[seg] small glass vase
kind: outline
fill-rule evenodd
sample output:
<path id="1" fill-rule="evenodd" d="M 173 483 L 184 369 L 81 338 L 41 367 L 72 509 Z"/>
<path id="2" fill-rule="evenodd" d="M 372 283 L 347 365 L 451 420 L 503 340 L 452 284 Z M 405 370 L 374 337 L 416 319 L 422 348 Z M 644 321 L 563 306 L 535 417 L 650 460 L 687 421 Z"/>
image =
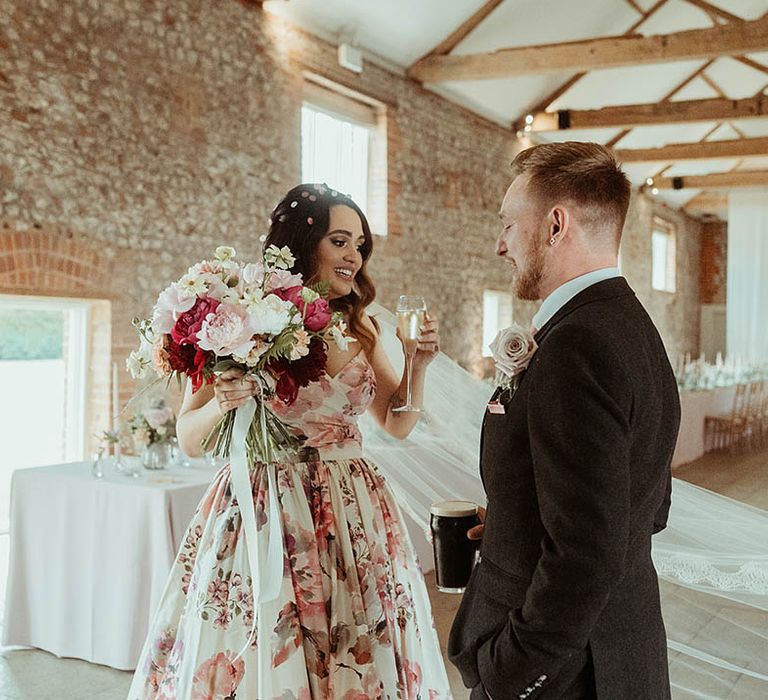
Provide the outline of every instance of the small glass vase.
<path id="1" fill-rule="evenodd" d="M 102 479 L 104 476 L 104 450 L 100 449 L 98 452 L 93 454 L 91 465 L 91 474 L 94 479 Z"/>
<path id="2" fill-rule="evenodd" d="M 145 469 L 150 470 L 161 470 L 167 467 L 171 459 L 171 447 L 169 443 L 165 442 L 155 442 L 144 447 L 142 454 L 142 464 Z"/>

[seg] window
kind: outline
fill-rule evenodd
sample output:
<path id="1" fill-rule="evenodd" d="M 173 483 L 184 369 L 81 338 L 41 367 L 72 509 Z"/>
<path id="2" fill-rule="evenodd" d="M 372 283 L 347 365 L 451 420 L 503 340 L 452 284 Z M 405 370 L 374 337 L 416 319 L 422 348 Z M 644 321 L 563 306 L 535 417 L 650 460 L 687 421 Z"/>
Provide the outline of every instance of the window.
<path id="1" fill-rule="evenodd" d="M 3 387 L 3 396 L 0 400 L 4 420 L 0 428 L 7 464 L 10 470 L 36 465 L 52 464 L 83 459 L 86 448 L 85 416 L 86 400 L 88 305 L 85 301 L 2 296 L 0 300 L 0 383 Z"/>
<path id="2" fill-rule="evenodd" d="M 301 119 L 301 161 L 303 182 L 326 182 L 332 188 L 349 195 L 365 211 L 374 234 L 386 235 L 386 121 L 383 105 L 315 76 L 305 82 Z"/>
<path id="3" fill-rule="evenodd" d="M 483 294 L 483 330 L 482 357 L 492 357 L 489 346 L 501 329 L 508 327 L 512 324 L 513 312 L 513 296 L 509 293 L 489 290 L 485 290 Z"/>
<path id="4" fill-rule="evenodd" d="M 676 238 L 674 226 L 670 223 L 654 216 L 652 232 L 652 288 L 656 290 L 674 293 L 676 289 Z"/>
<path id="5" fill-rule="evenodd" d="M 82 300 L 26 297 L 0 295 L 0 417 L 0 442 L 3 446 L 3 458 L 0 464 L 0 610 L 8 571 L 11 478 L 14 471 L 26 467 L 82 460 L 86 449 L 86 383 L 88 371 L 88 326 L 90 318 L 90 304 Z"/>

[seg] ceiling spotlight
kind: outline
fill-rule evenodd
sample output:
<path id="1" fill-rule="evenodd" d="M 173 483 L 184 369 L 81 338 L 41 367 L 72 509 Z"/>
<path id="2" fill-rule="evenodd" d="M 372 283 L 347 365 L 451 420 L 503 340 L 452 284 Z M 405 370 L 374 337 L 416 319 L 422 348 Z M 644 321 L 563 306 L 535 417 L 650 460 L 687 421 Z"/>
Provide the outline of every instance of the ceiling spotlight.
<path id="1" fill-rule="evenodd" d="M 648 177 L 646 180 L 646 185 L 651 186 L 653 185 L 654 181 L 655 180 L 651 177 Z"/>
<path id="2" fill-rule="evenodd" d="M 653 187 L 651 191 L 653 195 L 658 195 L 659 191 L 659 189 L 655 187 Z"/>
<path id="3" fill-rule="evenodd" d="M 534 120 L 534 118 L 532 114 L 528 114 L 525 118 L 525 123 L 528 125 L 532 124 Z"/>

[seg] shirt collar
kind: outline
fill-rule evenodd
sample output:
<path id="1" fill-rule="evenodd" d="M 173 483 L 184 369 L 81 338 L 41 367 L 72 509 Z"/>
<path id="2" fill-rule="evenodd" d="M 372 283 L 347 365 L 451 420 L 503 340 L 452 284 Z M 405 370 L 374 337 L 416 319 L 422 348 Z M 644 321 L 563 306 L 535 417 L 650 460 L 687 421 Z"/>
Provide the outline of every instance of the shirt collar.
<path id="1" fill-rule="evenodd" d="M 532 323 L 533 327 L 539 330 L 569 301 L 578 294 L 596 283 L 621 276 L 620 270 L 615 267 L 598 269 L 573 279 L 560 286 L 547 297 L 534 317 Z"/>

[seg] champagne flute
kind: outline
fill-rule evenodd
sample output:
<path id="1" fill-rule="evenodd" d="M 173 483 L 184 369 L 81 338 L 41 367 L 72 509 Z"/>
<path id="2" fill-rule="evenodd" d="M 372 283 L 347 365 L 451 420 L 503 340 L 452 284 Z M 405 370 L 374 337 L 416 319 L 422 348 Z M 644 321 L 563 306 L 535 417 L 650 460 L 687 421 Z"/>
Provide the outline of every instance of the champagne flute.
<path id="1" fill-rule="evenodd" d="M 412 373 L 413 359 L 417 350 L 421 326 L 424 324 L 427 309 L 424 297 L 403 295 L 399 299 L 397 310 L 398 325 L 405 349 L 406 375 L 406 405 L 391 409 L 395 412 L 422 412 L 422 409 L 412 405 Z"/>

